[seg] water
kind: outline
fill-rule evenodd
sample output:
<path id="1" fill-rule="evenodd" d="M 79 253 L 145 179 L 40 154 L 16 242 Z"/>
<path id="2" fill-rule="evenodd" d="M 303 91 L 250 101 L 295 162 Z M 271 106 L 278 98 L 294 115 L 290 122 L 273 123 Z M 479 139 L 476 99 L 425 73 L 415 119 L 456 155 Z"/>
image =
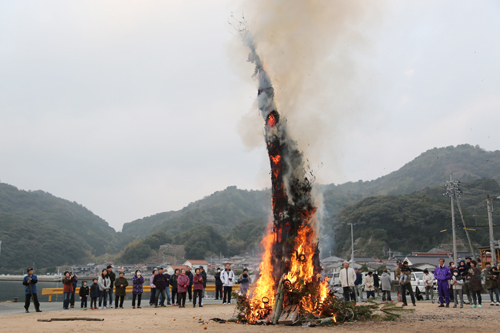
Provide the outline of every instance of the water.
<path id="1" fill-rule="evenodd" d="M 16 297 L 18 297 L 20 302 L 24 302 L 25 296 L 25 287 L 22 283 L 22 281 L 0 281 L 0 302 L 11 301 Z M 62 288 L 63 286 L 62 282 L 37 282 L 37 295 L 40 302 L 48 302 L 49 296 L 42 296 L 42 288 Z M 52 295 L 52 302 L 57 301 L 63 301 L 63 295 Z"/>

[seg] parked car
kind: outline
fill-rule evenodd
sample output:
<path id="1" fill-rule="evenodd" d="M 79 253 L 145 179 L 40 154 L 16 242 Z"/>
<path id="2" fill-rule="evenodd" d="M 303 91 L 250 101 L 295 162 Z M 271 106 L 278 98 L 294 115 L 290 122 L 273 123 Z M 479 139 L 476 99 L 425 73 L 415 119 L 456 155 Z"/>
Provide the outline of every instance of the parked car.
<path id="1" fill-rule="evenodd" d="M 410 276 L 412 288 L 415 291 L 417 287 L 418 288 L 420 292 L 425 293 L 424 273 L 422 272 L 412 272 Z M 437 291 L 437 287 L 436 282 L 432 273 L 430 273 L 434 282 L 432 283 L 434 284 L 433 288 L 436 292 Z"/>

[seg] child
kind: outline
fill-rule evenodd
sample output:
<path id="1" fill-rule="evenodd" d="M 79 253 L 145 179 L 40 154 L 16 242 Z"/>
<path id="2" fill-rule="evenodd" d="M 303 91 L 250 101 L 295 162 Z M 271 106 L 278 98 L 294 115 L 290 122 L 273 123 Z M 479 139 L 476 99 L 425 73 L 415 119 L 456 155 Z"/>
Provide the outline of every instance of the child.
<path id="1" fill-rule="evenodd" d="M 89 288 L 86 281 L 84 281 L 83 280 L 82 285 L 79 290 L 79 296 L 81 300 L 81 309 L 83 310 L 87 310 L 87 298 L 89 294 Z"/>
<path id="2" fill-rule="evenodd" d="M 458 269 L 454 269 L 451 283 L 454 294 L 454 308 L 457 308 L 458 300 L 458 296 L 460 296 L 460 304 L 461 302 L 460 308 L 463 308 L 463 292 L 462 288 L 464 283 L 464 279 L 463 278 L 459 273 Z"/>
<path id="3" fill-rule="evenodd" d="M 99 290 L 98 281 L 96 277 L 95 279 L 94 277 L 92 286 L 90 288 L 91 306 L 91 310 L 97 310 L 97 299 L 99 296 Z"/>
<path id="4" fill-rule="evenodd" d="M 119 278 L 115 280 L 115 309 L 117 309 L 119 305 L 122 310 L 123 306 L 124 298 L 126 294 L 126 288 L 128 285 L 128 281 L 124 277 L 124 272 L 120 272 L 119 274 Z"/>

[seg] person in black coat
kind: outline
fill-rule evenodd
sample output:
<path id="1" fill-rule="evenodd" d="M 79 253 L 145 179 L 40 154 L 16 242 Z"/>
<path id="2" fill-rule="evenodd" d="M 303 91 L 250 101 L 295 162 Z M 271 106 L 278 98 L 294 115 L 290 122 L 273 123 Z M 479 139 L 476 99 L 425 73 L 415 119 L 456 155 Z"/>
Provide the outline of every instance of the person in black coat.
<path id="1" fill-rule="evenodd" d="M 111 307 L 111 305 L 113 301 L 113 295 L 114 283 L 116 279 L 116 275 L 113 271 L 113 269 L 112 265 L 108 265 L 107 267 L 108 275 L 109 278 L 111 283 L 110 284 L 110 289 L 108 290 L 109 296 L 109 303 Z"/>
<path id="2" fill-rule="evenodd" d="M 380 279 L 377 271 L 375 271 L 373 275 L 374 283 L 374 287 L 377 294 L 377 297 L 380 296 Z"/>
<path id="3" fill-rule="evenodd" d="M 81 309 L 87 310 L 87 301 L 89 293 L 89 288 L 86 281 L 84 281 L 83 280 L 82 285 L 79 290 L 79 295 L 81 302 Z"/>
<path id="4" fill-rule="evenodd" d="M 221 272 L 220 268 L 217 268 L 217 272 L 215 274 L 215 283 L 216 287 L 215 300 L 223 299 L 222 298 L 222 296 L 223 284 L 220 277 L 221 276 Z"/>
<path id="5" fill-rule="evenodd" d="M 193 279 L 193 275 L 191 271 L 191 267 L 187 267 L 186 272 L 186 276 L 188 276 L 190 281 L 189 284 L 188 288 L 187 286 L 187 291 L 189 299 L 189 301 L 192 301 L 192 297 Z"/>
<path id="6" fill-rule="evenodd" d="M 203 266 L 201 266 L 199 267 L 200 271 L 200 275 L 202 276 L 203 280 L 203 285 L 202 298 L 201 305 L 203 305 L 203 303 L 205 296 L 205 291 L 207 283 L 207 273 L 205 271 Z"/>
<path id="7" fill-rule="evenodd" d="M 174 306 L 178 306 L 179 304 L 179 297 L 177 283 L 177 278 L 180 273 L 180 271 L 179 269 L 175 269 L 174 273 L 171 277 L 170 280 L 170 284 L 172 288 L 172 305 Z M 176 297 L 177 295 L 177 299 Z"/>

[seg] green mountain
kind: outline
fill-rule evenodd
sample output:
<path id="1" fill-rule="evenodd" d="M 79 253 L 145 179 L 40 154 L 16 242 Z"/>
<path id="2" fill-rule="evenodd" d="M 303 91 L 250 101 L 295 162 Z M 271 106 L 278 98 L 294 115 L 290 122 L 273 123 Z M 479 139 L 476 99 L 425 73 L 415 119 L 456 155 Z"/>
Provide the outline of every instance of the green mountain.
<path id="1" fill-rule="evenodd" d="M 446 191 L 443 186 L 429 188 L 404 195 L 384 195 L 365 198 L 361 201 L 342 210 L 333 223 L 335 230 L 335 245 L 334 252 L 341 256 L 349 256 L 351 247 L 351 231 L 349 223 L 355 223 L 354 232 L 356 256 L 373 255 L 383 257 L 388 249 L 409 253 L 413 251 L 427 251 L 441 243 L 451 243 L 451 210 L 450 199 L 442 194 Z M 485 201 L 486 193 L 500 193 L 500 186 L 496 180 L 488 179 L 479 179 L 463 183 L 461 188 L 464 192 L 460 200 L 465 222 L 468 228 L 476 228 L 477 231 L 470 231 L 471 238 L 474 246 L 488 243 L 488 230 L 480 226 L 487 226 Z M 467 244 L 466 237 L 457 207 L 455 205 L 455 214 L 457 229 L 457 237 L 463 244 Z M 480 211 L 482 218 L 478 221 L 471 212 L 475 210 Z M 500 223 L 500 213 L 494 216 L 494 223 Z M 500 238 L 500 230 L 495 235 Z M 440 232 L 446 228 L 447 232 Z"/>
<path id="2" fill-rule="evenodd" d="M 0 183 L 0 239 L 2 243 L 2 253 L 0 257 L 0 267 L 12 269 L 26 266 L 26 259 L 31 266 L 34 260 L 39 267 L 70 264 L 107 253 L 114 253 L 118 251 L 124 242 L 129 243 L 126 239 L 119 238 L 114 229 L 110 227 L 108 223 L 81 205 L 54 196 L 42 191 L 24 191 L 8 184 Z"/>
<path id="3" fill-rule="evenodd" d="M 208 225 L 213 227 L 219 234 L 226 235 L 240 222 L 262 216 L 266 214 L 270 211 L 270 195 L 268 191 L 250 191 L 237 189 L 236 186 L 230 186 L 224 190 L 216 192 L 198 201 L 191 203 L 180 211 L 174 211 L 158 214 L 124 224 L 122 232 L 125 235 L 136 235 L 142 238 L 156 231 L 161 230 L 172 236 L 183 233 L 188 230 L 198 226 Z"/>

